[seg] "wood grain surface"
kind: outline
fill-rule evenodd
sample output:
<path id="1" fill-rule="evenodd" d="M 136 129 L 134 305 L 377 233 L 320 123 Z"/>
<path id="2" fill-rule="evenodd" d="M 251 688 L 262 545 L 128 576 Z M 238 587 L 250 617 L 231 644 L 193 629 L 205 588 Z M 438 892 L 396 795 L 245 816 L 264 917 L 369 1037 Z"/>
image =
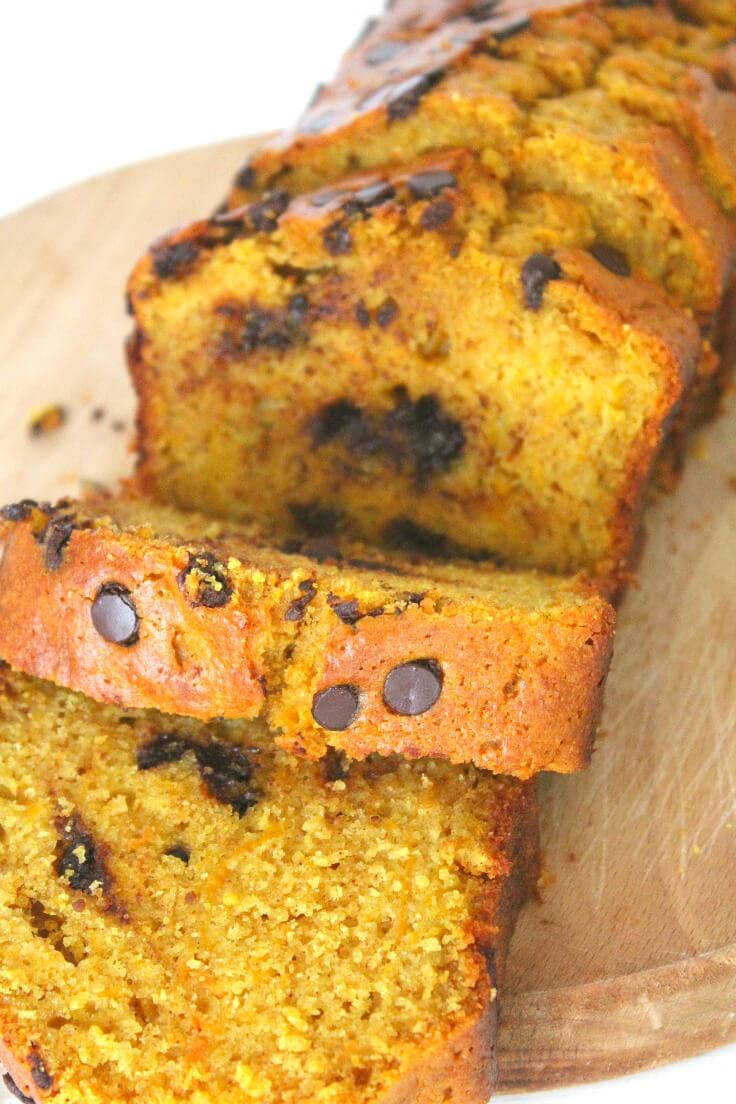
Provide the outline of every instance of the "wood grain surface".
<path id="1" fill-rule="evenodd" d="M 527 909 L 515 938 L 505 997 L 501 1045 L 503 1086 L 518 1089 L 584 1081 L 655 1065 L 736 1039 L 736 532 L 736 403 L 722 418 L 698 434 L 682 485 L 651 508 L 639 585 L 624 602 L 599 745 L 591 770 L 572 779 L 546 779 L 543 784 L 543 824 L 546 877 L 541 901 Z M 4 391 L 0 417 L 0 500 L 76 493 L 81 479 L 109 484 L 131 467 L 129 445 L 134 405 L 120 350 L 128 326 L 123 307 L 124 278 L 141 251 L 159 232 L 212 210 L 248 146 L 239 141 L 133 166 L 77 186 L 0 222 L 0 358 Z M 28 420 L 34 409 L 56 401 L 69 410 L 65 427 L 39 440 L 28 435 Z"/>

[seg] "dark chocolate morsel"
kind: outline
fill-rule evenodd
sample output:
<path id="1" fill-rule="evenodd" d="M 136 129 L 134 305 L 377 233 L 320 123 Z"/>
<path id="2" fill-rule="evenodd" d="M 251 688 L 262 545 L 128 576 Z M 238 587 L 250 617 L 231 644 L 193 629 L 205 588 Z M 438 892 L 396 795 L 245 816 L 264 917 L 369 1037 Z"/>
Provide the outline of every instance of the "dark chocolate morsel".
<path id="1" fill-rule="evenodd" d="M 191 743 L 191 749 L 195 755 L 203 785 L 207 791 L 216 801 L 229 806 L 241 817 L 251 808 L 256 805 L 262 795 L 250 785 L 253 769 L 253 765 L 243 749 L 239 747 L 219 743 L 203 744 Z"/>
<path id="2" fill-rule="evenodd" d="M 247 191 L 253 188 L 256 182 L 256 175 L 252 166 L 247 162 L 237 174 L 234 181 L 234 186 Z"/>
<path id="3" fill-rule="evenodd" d="M 361 617 L 358 601 L 354 599 L 341 599 L 332 594 L 328 594 L 328 603 L 330 607 L 339 619 L 344 623 L 350 625 L 354 625 Z"/>
<path id="4" fill-rule="evenodd" d="M 178 585 L 194 607 L 200 606 L 211 609 L 225 606 L 232 597 L 233 586 L 225 567 L 212 553 L 206 551 L 195 554 L 190 553 L 187 565 L 178 575 Z"/>
<path id="5" fill-rule="evenodd" d="M 349 762 L 341 752 L 334 748 L 328 747 L 324 755 L 320 761 L 322 768 L 324 780 L 329 783 L 346 780 L 349 776 L 350 772 L 350 767 Z"/>
<path id="6" fill-rule="evenodd" d="M 188 866 L 191 857 L 191 853 L 188 848 L 181 844 L 177 844 L 165 851 L 165 855 L 176 858 Z"/>
<path id="7" fill-rule="evenodd" d="M 467 11 L 461 14 L 473 22 L 479 23 L 489 19 L 495 14 L 499 6 L 500 0 L 482 0 L 472 5 Z"/>
<path id="8" fill-rule="evenodd" d="M 369 208 L 386 202 L 393 198 L 395 194 L 395 190 L 392 184 L 387 181 L 378 181 L 367 185 L 350 195 L 349 201 L 357 205 L 362 208 Z"/>
<path id="9" fill-rule="evenodd" d="M 302 621 L 308 607 L 318 592 L 313 580 L 305 580 L 299 584 L 299 590 L 302 592 L 300 597 L 292 601 L 286 611 L 284 617 L 286 621 L 293 622 Z"/>
<path id="10" fill-rule="evenodd" d="M 322 234 L 325 247 L 330 255 L 335 256 L 340 256 L 349 254 L 352 249 L 352 240 L 349 228 L 345 221 L 339 219 L 325 228 Z"/>
<path id="11" fill-rule="evenodd" d="M 347 683 L 330 687 L 314 695 L 312 706 L 312 715 L 317 724 L 330 731 L 343 731 L 351 725 L 357 716 L 360 706 L 360 695 L 358 689 L 354 686 Z"/>
<path id="12" fill-rule="evenodd" d="M 90 609 L 93 624 L 97 632 L 108 642 L 127 647 L 134 645 L 139 640 L 139 618 L 129 590 L 124 586 L 116 582 L 109 582 L 100 587 Z"/>
<path id="13" fill-rule="evenodd" d="M 25 1095 L 15 1082 L 9 1073 L 3 1075 L 2 1080 L 5 1087 L 11 1094 L 24 1104 L 34 1104 L 33 1098 Z"/>
<path id="14" fill-rule="evenodd" d="M 447 198 L 440 198 L 431 203 L 422 213 L 420 219 L 420 224 L 423 229 L 430 231 L 445 225 L 452 219 L 454 212 L 453 204 Z"/>
<path id="15" fill-rule="evenodd" d="M 604 243 L 597 243 L 590 247 L 589 252 L 600 264 L 614 274 L 623 277 L 629 277 L 631 274 L 631 267 L 627 257 L 624 253 L 617 249 Z"/>
<path id="16" fill-rule="evenodd" d="M 58 517 L 54 517 L 46 527 L 43 539 L 45 568 L 50 571 L 55 571 L 59 569 L 62 563 L 64 552 L 73 532 L 77 525 L 75 515 L 65 515 Z"/>
<path id="17" fill-rule="evenodd" d="M 146 771 L 167 764 L 179 761 L 183 758 L 187 751 L 189 746 L 185 738 L 181 737 L 175 733 L 165 732 L 159 732 L 148 743 L 139 748 L 137 755 L 137 768 L 141 771 Z"/>
<path id="18" fill-rule="evenodd" d="M 355 317 L 359 325 L 363 328 L 367 328 L 371 322 L 371 315 L 364 301 L 361 298 L 356 305 L 355 310 Z"/>
<path id="19" fill-rule="evenodd" d="M 427 199 L 436 196 L 444 189 L 457 187 L 457 178 L 447 170 L 427 170 L 415 174 L 408 178 L 407 184 L 413 195 L 418 199 Z"/>
<path id="20" fill-rule="evenodd" d="M 407 43 L 397 40 L 388 40 L 378 44 L 367 51 L 364 57 L 365 62 L 369 65 L 373 66 L 382 64 L 391 60 L 399 54 L 405 47 Z"/>
<path id="21" fill-rule="evenodd" d="M 61 819 L 58 823 L 60 838 L 57 844 L 55 870 L 58 876 L 65 878 L 71 888 L 78 891 L 89 893 L 98 885 L 105 894 L 109 888 L 110 879 L 98 846 L 78 815 L 74 814 L 67 819 Z"/>
<path id="22" fill-rule="evenodd" d="M 28 1058 L 28 1062 L 32 1079 L 39 1089 L 46 1091 L 52 1088 L 53 1084 L 53 1079 L 47 1068 L 45 1063 L 38 1051 L 32 1050 Z"/>
<path id="23" fill-rule="evenodd" d="M 387 106 L 389 120 L 393 122 L 406 118 L 417 109 L 421 100 L 444 76 L 443 69 L 426 74 L 413 76 L 404 81 L 395 88 Z"/>
<path id="24" fill-rule="evenodd" d="M 399 308 L 394 298 L 390 297 L 382 303 L 377 310 L 375 315 L 377 324 L 383 329 L 387 328 L 395 319 L 399 313 Z"/>
<path id="25" fill-rule="evenodd" d="M 165 245 L 154 247 L 151 252 L 155 272 L 159 279 L 168 279 L 182 274 L 195 262 L 201 250 L 197 244 L 189 241 L 183 241 L 170 245 Z"/>
<path id="26" fill-rule="evenodd" d="M 276 228 L 280 217 L 290 205 L 291 197 L 284 189 L 267 192 L 259 202 L 252 205 L 247 209 L 247 216 L 254 233 L 272 233 Z"/>
<path id="27" fill-rule="evenodd" d="M 288 510 L 296 523 L 305 534 L 310 537 L 323 537 L 335 533 L 339 524 L 340 516 L 338 511 L 332 508 L 323 506 L 315 501 L 304 503 L 288 503 Z"/>
<path id="28" fill-rule="evenodd" d="M 423 714 L 434 706 L 442 693 L 443 679 L 442 670 L 435 659 L 424 659 L 405 663 L 396 667 L 390 671 L 384 682 L 383 695 L 384 702 L 391 711 L 400 715 L 413 716 Z"/>
<path id="29" fill-rule="evenodd" d="M 559 264 L 549 255 L 542 253 L 534 253 L 527 258 L 521 269 L 521 279 L 525 304 L 529 309 L 536 311 L 540 310 L 547 283 L 562 278 L 563 273 Z"/>
<path id="30" fill-rule="evenodd" d="M 0 510 L 0 516 L 4 520 L 12 522 L 16 522 L 28 519 L 35 509 L 42 508 L 36 500 L 28 499 L 24 499 L 17 502 L 8 504 L 4 506 Z"/>

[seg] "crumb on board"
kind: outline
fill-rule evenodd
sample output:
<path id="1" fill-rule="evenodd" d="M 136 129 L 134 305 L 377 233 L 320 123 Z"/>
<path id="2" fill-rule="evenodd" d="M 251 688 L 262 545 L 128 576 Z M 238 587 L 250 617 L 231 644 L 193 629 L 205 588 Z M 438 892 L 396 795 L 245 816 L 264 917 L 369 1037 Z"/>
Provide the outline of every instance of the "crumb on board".
<path id="1" fill-rule="evenodd" d="M 56 403 L 48 405 L 33 412 L 29 420 L 28 429 L 30 436 L 36 438 L 44 437 L 53 434 L 63 427 L 68 418 L 68 409 L 60 404 Z"/>

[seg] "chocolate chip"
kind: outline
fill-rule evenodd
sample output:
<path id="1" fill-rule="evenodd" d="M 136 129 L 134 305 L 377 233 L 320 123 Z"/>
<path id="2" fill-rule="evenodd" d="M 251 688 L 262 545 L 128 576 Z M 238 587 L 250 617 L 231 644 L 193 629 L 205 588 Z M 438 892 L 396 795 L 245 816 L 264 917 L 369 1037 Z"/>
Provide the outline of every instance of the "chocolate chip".
<path id="1" fill-rule="evenodd" d="M 408 177 L 407 185 L 416 199 L 427 199 L 436 196 L 445 189 L 457 188 L 457 179 L 451 172 L 444 170 L 427 170 Z"/>
<path id="2" fill-rule="evenodd" d="M 328 747 L 320 762 L 322 769 L 324 780 L 329 783 L 333 783 L 339 781 L 344 781 L 349 777 L 350 771 L 350 765 L 343 753 L 332 747 Z"/>
<path id="3" fill-rule="evenodd" d="M 503 42 L 513 37 L 517 34 L 527 29 L 531 26 L 531 22 L 529 18 L 521 18 L 502 27 L 494 29 L 492 33 L 497 42 Z"/>
<path id="4" fill-rule="evenodd" d="M 481 0 L 481 2 L 475 3 L 472 7 L 461 15 L 477 23 L 490 19 L 496 12 L 499 6 L 500 0 Z"/>
<path id="5" fill-rule="evenodd" d="M 395 196 L 395 189 L 392 184 L 387 181 L 379 181 L 366 185 L 350 195 L 349 201 L 361 208 L 370 208 L 389 201 Z"/>
<path id="6" fill-rule="evenodd" d="M 347 683 L 330 687 L 314 695 L 312 706 L 312 715 L 317 724 L 330 731 L 343 731 L 351 725 L 357 716 L 360 706 L 360 695 L 358 689 L 354 686 Z"/>
<path id="7" fill-rule="evenodd" d="M 377 309 L 375 317 L 378 324 L 382 329 L 386 329 L 395 319 L 399 314 L 399 307 L 394 298 L 389 298 Z"/>
<path id="8" fill-rule="evenodd" d="M 170 245 L 164 245 L 153 248 L 151 252 L 155 272 L 159 279 L 166 279 L 181 275 L 196 261 L 200 253 L 200 248 L 196 243 L 185 241 Z"/>
<path id="9" fill-rule="evenodd" d="M 340 189 L 329 189 L 329 190 L 317 193 L 309 197 L 312 205 L 318 208 L 324 207 L 334 202 L 346 193 Z"/>
<path id="10" fill-rule="evenodd" d="M 179 761 L 183 758 L 189 747 L 187 740 L 175 733 L 165 732 L 159 732 L 150 741 L 138 750 L 136 762 L 138 770 L 147 771 L 163 765 Z"/>
<path id="11" fill-rule="evenodd" d="M 303 119 L 299 124 L 299 131 L 304 134 L 317 135 L 323 133 L 340 120 L 340 113 L 333 110 L 329 110 L 317 115 Z"/>
<path id="12" fill-rule="evenodd" d="M 409 519 L 399 518 L 391 522 L 384 528 L 383 537 L 384 541 L 388 547 L 404 551 L 422 556 L 441 557 L 447 556 L 449 551 L 449 543 L 446 536 L 418 525 Z"/>
<path id="13" fill-rule="evenodd" d="M 356 305 L 355 310 L 355 316 L 358 323 L 362 328 L 367 328 L 371 322 L 371 315 L 365 304 L 364 300 L 360 299 Z"/>
<path id="14" fill-rule="evenodd" d="M 63 561 L 64 552 L 72 534 L 77 526 L 75 515 L 65 515 L 51 519 L 44 531 L 43 543 L 44 547 L 44 563 L 47 570 L 54 571 L 59 569 Z"/>
<path id="15" fill-rule="evenodd" d="M 432 708 L 439 698 L 442 691 L 443 679 L 442 671 L 435 659 L 424 659 L 401 664 L 390 671 L 385 680 L 383 690 L 383 701 L 392 712 L 402 715 L 413 716 L 422 714 Z"/>
<path id="16" fill-rule="evenodd" d="M 35 1104 L 33 1098 L 25 1095 L 14 1081 L 9 1073 L 3 1075 L 2 1080 L 5 1088 L 23 1104 Z"/>
<path id="17" fill-rule="evenodd" d="M 283 190 L 275 190 L 265 194 L 261 201 L 252 205 L 247 209 L 246 216 L 253 231 L 257 233 L 271 233 L 276 229 L 279 219 L 289 206 L 291 201 L 289 193 Z"/>
<path id="18" fill-rule="evenodd" d="M 177 579 L 179 587 L 194 607 L 200 606 L 210 609 L 224 607 L 230 600 L 233 593 L 232 582 L 224 566 L 212 553 L 211 552 L 190 553 L 187 566 L 181 571 Z"/>
<path id="19" fill-rule="evenodd" d="M 601 265 L 616 275 L 623 277 L 627 277 L 631 276 L 631 267 L 627 258 L 621 251 L 604 243 L 598 243 L 590 247 L 589 252 Z"/>
<path id="20" fill-rule="evenodd" d="M 284 616 L 286 621 L 295 622 L 302 620 L 308 607 L 318 592 L 313 580 L 305 580 L 299 584 L 299 588 L 302 593 L 301 597 L 293 600 L 287 609 Z"/>
<path id="21" fill-rule="evenodd" d="M 322 506 L 315 502 L 307 503 L 289 503 L 288 507 L 289 511 L 297 525 L 310 537 L 323 537 L 334 533 L 338 527 L 340 516 L 337 510 Z"/>
<path id="22" fill-rule="evenodd" d="M 421 100 L 444 76 L 443 69 L 423 75 L 416 75 L 398 85 L 392 94 L 387 107 L 389 120 L 393 122 L 407 118 L 417 109 Z"/>
<path id="23" fill-rule="evenodd" d="M 305 344 L 310 340 L 307 327 L 309 305 L 306 295 L 296 294 L 287 301 L 284 307 L 269 309 L 254 306 L 243 310 L 226 306 L 221 306 L 217 312 L 243 326 L 232 341 L 229 332 L 223 341 L 228 348 L 232 347 L 235 351 L 250 354 L 261 348 L 276 350 L 284 350 Z"/>
<path id="24" fill-rule="evenodd" d="M 217 801 L 230 807 L 241 817 L 251 808 L 256 805 L 262 794 L 250 786 L 253 769 L 253 765 L 244 751 L 239 747 L 217 743 L 191 745 L 195 755 L 205 789 Z"/>
<path id="25" fill-rule="evenodd" d="M 256 179 L 256 173 L 252 166 L 247 162 L 237 174 L 234 181 L 234 187 L 248 191 L 255 187 Z"/>
<path id="26" fill-rule="evenodd" d="M 406 43 L 401 41 L 392 40 L 379 43 L 366 52 L 364 59 L 367 64 L 373 66 L 379 65 L 391 60 L 404 50 Z"/>
<path id="27" fill-rule="evenodd" d="M 341 559 L 341 554 L 339 549 L 333 541 L 327 537 L 318 537 L 298 544 L 294 550 L 303 556 L 314 560 L 320 563 L 328 561 L 334 561 L 339 562 Z"/>
<path id="28" fill-rule="evenodd" d="M 417 480 L 421 485 L 431 476 L 445 472 L 464 450 L 465 436 L 460 423 L 448 416 L 436 396 L 428 394 L 412 402 L 407 398 L 399 402 L 395 410 L 387 417 L 386 422 L 390 433 L 398 430 L 407 437 L 413 458 Z"/>
<path id="29" fill-rule="evenodd" d="M 714 70 L 712 75 L 715 84 L 718 89 L 724 92 L 731 92 L 736 91 L 736 81 L 732 73 L 724 67 Z"/>
<path id="30" fill-rule="evenodd" d="M 453 218 L 454 212 L 453 204 L 445 198 L 441 198 L 429 205 L 422 213 L 420 220 L 422 228 L 429 231 L 437 229 L 446 224 Z"/>
<path id="31" fill-rule="evenodd" d="M 330 255 L 335 256 L 347 255 L 352 251 L 352 239 L 348 225 L 344 220 L 339 219 L 325 228 L 322 235 L 325 246 Z"/>
<path id="32" fill-rule="evenodd" d="M 70 817 L 56 822 L 61 834 L 56 849 L 55 873 L 67 881 L 72 889 L 87 893 L 99 886 L 104 894 L 109 891 L 110 877 L 99 849 L 90 833 L 77 813 Z"/>
<path id="33" fill-rule="evenodd" d="M 127 647 L 134 645 L 139 640 L 139 618 L 129 590 L 121 584 L 113 582 L 101 586 L 91 606 L 91 618 L 96 631 L 108 642 Z"/>
<path id="34" fill-rule="evenodd" d="M 358 406 L 346 400 L 337 400 L 322 409 L 318 414 L 312 417 L 308 423 L 308 429 L 312 437 L 314 445 L 318 447 L 333 440 L 345 431 L 351 423 L 362 418 L 362 412 Z"/>
<path id="35" fill-rule="evenodd" d="M 353 625 L 360 619 L 361 615 L 358 602 L 354 599 L 341 599 L 332 594 L 328 594 L 328 603 L 330 607 L 339 619 L 344 623 L 349 625 Z"/>
<path id="36" fill-rule="evenodd" d="M 44 1061 L 37 1051 L 33 1050 L 28 1057 L 28 1063 L 32 1079 L 39 1089 L 46 1091 L 52 1088 L 53 1084 L 53 1079 L 50 1074 Z"/>
<path id="37" fill-rule="evenodd" d="M 176 858 L 186 865 L 189 863 L 191 856 L 191 851 L 183 845 L 177 844 L 165 851 L 165 855 Z"/>
<path id="38" fill-rule="evenodd" d="M 8 504 L 0 509 L 0 515 L 5 521 L 16 522 L 27 520 L 36 509 L 43 509 L 36 500 L 29 499 L 24 499 L 14 503 Z"/>
<path id="39" fill-rule="evenodd" d="M 521 279 L 525 304 L 527 308 L 537 312 L 541 307 L 545 289 L 550 281 L 559 280 L 563 274 L 560 265 L 549 255 L 542 253 L 534 253 L 527 258 L 521 269 Z"/>

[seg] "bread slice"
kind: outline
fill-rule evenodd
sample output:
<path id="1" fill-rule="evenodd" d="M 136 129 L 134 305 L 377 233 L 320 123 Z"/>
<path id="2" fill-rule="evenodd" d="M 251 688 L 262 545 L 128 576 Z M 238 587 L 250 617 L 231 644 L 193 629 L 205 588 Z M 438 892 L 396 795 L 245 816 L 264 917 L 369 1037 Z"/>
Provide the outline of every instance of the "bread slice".
<path id="1" fill-rule="evenodd" d="M 0 672 L 0 816 L 3 857 L 0 867 L 0 1033 L 2 1058 L 20 1092 L 38 1102 L 108 1104 L 196 1102 L 307 1104 L 435 1104 L 448 1099 L 485 1104 L 493 1082 L 497 989 L 515 916 L 537 881 L 537 834 L 534 787 L 434 760 L 345 763 L 336 756 L 309 765 L 279 751 L 260 723 L 179 721 L 155 712 L 121 710 L 4 670 Z"/>
<path id="2" fill-rule="evenodd" d="M 269 529 L 297 534 L 295 519 L 318 506 L 348 532 L 375 544 L 403 535 L 407 517 L 433 541 L 556 572 L 585 570 L 605 587 L 615 586 L 635 541 L 641 495 L 673 411 L 696 373 L 702 347 L 693 317 L 675 308 L 660 287 L 630 269 L 623 255 L 598 239 L 585 207 L 573 198 L 540 192 L 509 201 L 497 180 L 469 152 L 449 151 L 380 174 L 360 174 L 274 209 L 271 200 L 201 223 L 159 241 L 133 274 L 128 291 L 138 330 L 130 344 L 130 364 L 140 399 L 141 478 L 153 497 L 236 519 L 255 511 Z"/>
<path id="3" fill-rule="evenodd" d="M 612 608 L 582 581 L 494 569 L 492 565 L 429 564 L 316 540 L 300 554 L 284 553 L 254 541 L 254 529 L 230 527 L 133 499 L 49 506 L 23 502 L 6 507 L 0 575 L 0 657 L 20 670 L 118 705 L 148 707 L 204 719 L 265 717 L 279 732 L 278 743 L 302 756 L 322 758 L 328 745 L 361 759 L 372 753 L 443 757 L 525 777 L 542 770 L 572 771 L 587 763 L 611 648 Z"/>
<path id="4" fill-rule="evenodd" d="M 733 80 L 734 64 L 719 35 L 683 24 L 662 10 L 647 15 L 652 46 L 642 48 L 640 27 L 599 5 L 571 13 L 543 12 L 526 21 L 525 5 L 467 4 L 432 5 L 421 18 L 416 4 L 395 5 L 348 55 L 332 83 L 324 88 L 296 126 L 265 145 L 240 172 L 228 204 L 233 207 L 271 188 L 296 194 L 312 191 L 354 168 L 372 168 L 449 146 L 473 149 L 515 188 L 546 188 L 577 196 L 587 204 L 599 238 L 624 253 L 631 264 L 644 268 L 686 306 L 708 313 L 717 309 L 734 258 L 734 228 L 719 208 L 718 200 L 733 214 L 736 183 L 732 151 L 736 104 L 732 91 L 715 86 L 713 73 Z M 600 68 L 631 41 L 633 51 L 667 56 L 668 66 L 647 65 L 646 88 L 629 79 L 624 95 L 600 76 Z"/>

